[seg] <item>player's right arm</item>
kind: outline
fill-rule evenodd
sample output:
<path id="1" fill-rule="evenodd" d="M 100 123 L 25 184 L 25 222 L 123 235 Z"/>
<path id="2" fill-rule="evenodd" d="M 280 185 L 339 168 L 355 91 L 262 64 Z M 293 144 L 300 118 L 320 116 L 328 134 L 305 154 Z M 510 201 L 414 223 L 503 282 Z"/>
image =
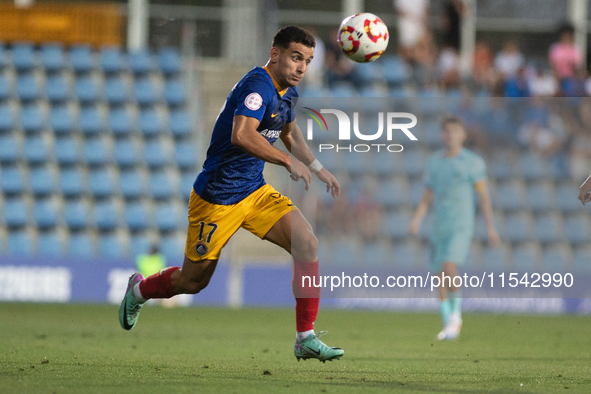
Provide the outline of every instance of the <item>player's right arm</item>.
<path id="1" fill-rule="evenodd" d="M 584 206 L 587 202 L 591 201 L 591 173 L 580 187 L 580 192 L 579 190 L 578 198 L 582 203 Z"/>
<path id="2" fill-rule="evenodd" d="M 433 198 L 433 193 L 432 188 L 426 187 L 421 198 L 420 202 L 410 223 L 408 228 L 408 232 L 413 235 L 418 235 L 422 222 L 428 210 L 428 208 Z"/>

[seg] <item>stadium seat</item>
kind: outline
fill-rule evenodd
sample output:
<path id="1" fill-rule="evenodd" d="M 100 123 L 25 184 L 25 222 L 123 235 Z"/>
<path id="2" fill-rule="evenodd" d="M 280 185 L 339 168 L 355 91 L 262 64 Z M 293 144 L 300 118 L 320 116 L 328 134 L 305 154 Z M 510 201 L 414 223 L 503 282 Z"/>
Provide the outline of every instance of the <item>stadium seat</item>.
<path id="1" fill-rule="evenodd" d="M 45 125 L 45 123 L 42 115 L 41 108 L 37 105 L 31 104 L 33 105 L 26 105 L 21 107 L 20 115 L 21 125 L 25 132 L 30 133 L 35 133 L 40 132 Z"/>
<path id="2" fill-rule="evenodd" d="M 118 105 L 122 104 L 126 101 L 128 96 L 126 87 L 124 82 L 121 77 L 111 77 L 105 81 L 104 92 L 105 90 L 105 97 L 108 103 L 112 105 Z"/>
<path id="3" fill-rule="evenodd" d="M 84 146 L 84 158 L 87 163 L 91 166 L 103 166 L 107 164 L 110 160 L 109 154 L 105 143 L 102 139 L 98 138 L 94 138 L 85 141 Z"/>
<path id="4" fill-rule="evenodd" d="M 3 73 L 1 74 L 0 75 L 0 101 L 2 101 L 7 100 L 10 96 L 10 86 L 7 78 L 5 74 Z"/>
<path id="5" fill-rule="evenodd" d="M 90 71 L 93 67 L 93 60 L 91 47 L 88 45 L 80 45 L 71 47 L 70 52 L 70 64 L 76 73 L 85 73 Z"/>
<path id="6" fill-rule="evenodd" d="M 160 140 L 156 140 L 146 141 L 144 148 L 144 160 L 147 165 L 151 168 L 159 168 L 164 166 L 168 164 L 169 162 L 165 148 Z"/>
<path id="7" fill-rule="evenodd" d="M 342 98 L 357 97 L 360 95 L 355 88 L 351 83 L 347 82 L 337 82 L 331 89 L 331 96 L 337 98 Z M 344 105 L 344 100 L 343 103 Z"/>
<path id="8" fill-rule="evenodd" d="M 54 148 L 55 150 L 55 158 L 57 162 L 60 166 L 68 166 L 76 164 L 79 160 L 79 150 L 76 142 L 74 138 L 68 137 L 60 137 L 55 140 Z"/>
<path id="9" fill-rule="evenodd" d="M 141 254 L 147 253 L 149 251 L 152 244 L 149 237 L 143 233 L 133 234 L 131 235 L 130 240 L 129 255 L 134 258 Z"/>
<path id="10" fill-rule="evenodd" d="M 113 185 L 114 181 L 112 176 L 110 172 L 105 169 L 100 170 L 94 170 L 90 172 L 90 193 L 96 198 L 105 198 L 110 196 L 113 192 Z"/>
<path id="11" fill-rule="evenodd" d="M 384 77 L 391 88 L 398 87 L 405 83 L 409 77 L 409 73 L 408 68 L 405 62 L 398 57 L 386 55 L 381 60 Z"/>
<path id="12" fill-rule="evenodd" d="M 404 155 L 403 165 L 407 175 L 410 177 L 422 177 L 424 173 L 424 169 L 428 158 L 425 154 L 425 152 L 419 149 L 410 150 L 410 151 Z"/>
<path id="13" fill-rule="evenodd" d="M 154 109 L 145 109 L 140 111 L 139 118 L 139 127 L 141 132 L 146 138 L 153 137 L 160 134 L 162 127 L 161 123 L 160 118 L 157 113 Z"/>
<path id="14" fill-rule="evenodd" d="M 100 256 L 104 258 L 121 259 L 124 254 L 124 248 L 122 244 L 121 239 L 114 233 L 110 234 L 102 234 L 99 238 L 99 252 Z"/>
<path id="15" fill-rule="evenodd" d="M 521 154 L 519 160 L 522 174 L 526 180 L 536 180 L 546 178 L 548 177 L 550 173 L 545 161 L 537 154 L 531 153 L 527 152 L 529 153 Z"/>
<path id="16" fill-rule="evenodd" d="M 32 69 L 35 65 L 35 53 L 34 48 L 32 43 L 17 43 L 13 44 L 11 51 L 12 64 L 16 68 L 18 72 L 28 71 Z"/>
<path id="17" fill-rule="evenodd" d="M 474 237 L 477 240 L 481 242 L 488 242 L 488 234 L 487 229 L 486 222 L 482 214 L 477 214 L 475 218 Z M 506 235 L 504 219 L 503 215 L 499 212 L 494 212 L 493 216 L 495 222 L 495 226 L 499 235 L 501 239 L 505 239 Z"/>
<path id="18" fill-rule="evenodd" d="M 181 194 L 185 200 L 189 200 L 191 192 L 193 189 L 193 185 L 196 179 L 197 173 L 193 171 L 186 171 L 181 173 L 180 182 L 181 182 L 180 186 Z"/>
<path id="19" fill-rule="evenodd" d="M 383 177 L 387 177 L 397 173 L 396 170 L 401 168 L 402 166 L 399 159 L 396 155 L 374 154 L 373 159 L 372 167 L 373 165 L 373 170 L 378 176 Z M 336 156 L 336 153 L 331 156 Z"/>
<path id="20" fill-rule="evenodd" d="M 187 99 L 184 85 L 181 81 L 177 80 L 171 80 L 165 82 L 163 96 L 168 105 L 172 107 L 184 105 Z"/>
<path id="21" fill-rule="evenodd" d="M 22 172 L 19 167 L 3 167 L 0 172 L 0 188 L 5 195 L 15 194 L 19 194 L 23 192 L 24 186 L 23 176 Z"/>
<path id="22" fill-rule="evenodd" d="M 523 242 L 528 241 L 532 239 L 533 231 L 533 226 L 531 217 L 527 213 L 521 212 L 517 212 L 506 217 L 505 222 L 506 233 L 508 238 L 510 242 Z"/>
<path id="23" fill-rule="evenodd" d="M 65 102 L 68 98 L 68 89 L 66 81 L 61 75 L 54 75 L 48 77 L 46 81 L 45 92 L 47 97 L 50 102 L 55 103 Z"/>
<path id="24" fill-rule="evenodd" d="M 181 61 L 179 51 L 173 48 L 161 48 L 158 52 L 158 63 L 162 72 L 167 76 L 173 75 L 180 72 L 181 68 Z"/>
<path id="25" fill-rule="evenodd" d="M 535 230 L 539 241 L 543 243 L 552 243 L 562 241 L 565 239 L 565 233 L 564 224 L 560 215 L 555 213 L 550 213 L 536 218 L 535 223 Z"/>
<path id="26" fill-rule="evenodd" d="M 412 242 L 400 242 L 402 243 L 397 243 L 394 247 L 393 259 L 390 260 L 396 270 L 404 267 L 408 268 L 418 266 L 425 263 L 420 260 L 420 256 L 418 248 L 416 244 Z"/>
<path id="27" fill-rule="evenodd" d="M 160 232 L 167 232 L 182 228 L 184 223 L 182 219 L 183 216 L 179 209 L 175 205 L 171 204 L 159 204 L 156 208 L 155 217 L 156 225 Z"/>
<path id="28" fill-rule="evenodd" d="M 566 236 L 568 241 L 572 244 L 584 244 L 588 243 L 591 239 L 591 224 L 586 216 L 578 215 L 572 215 L 567 217 L 565 222 Z"/>
<path id="29" fill-rule="evenodd" d="M 125 220 L 126 224 L 130 231 L 139 231 L 147 229 L 150 226 L 149 211 L 145 203 L 141 202 L 136 202 L 127 205 L 125 209 Z"/>
<path id="30" fill-rule="evenodd" d="M 104 128 L 103 120 L 98 108 L 94 107 L 88 107 L 82 109 L 80 113 L 80 128 L 84 134 L 90 135 L 100 133 Z"/>
<path id="31" fill-rule="evenodd" d="M 163 236 L 160 241 L 160 252 L 164 255 L 167 260 L 168 264 L 179 264 L 183 261 L 184 255 L 185 237 L 175 234 L 167 236 Z"/>
<path id="32" fill-rule="evenodd" d="M 373 168 L 371 167 L 371 163 L 368 159 L 364 154 L 358 153 L 360 154 L 352 154 L 347 156 L 344 163 L 347 171 L 350 175 L 355 176 L 371 174 L 373 172 Z"/>
<path id="33" fill-rule="evenodd" d="M 116 137 L 125 136 L 131 133 L 131 120 L 129 114 L 126 109 L 120 108 L 122 109 L 114 109 L 109 112 L 109 122 L 111 131 Z"/>
<path id="34" fill-rule="evenodd" d="M 123 55 L 120 49 L 116 47 L 104 47 L 100 53 L 100 64 L 102 69 L 107 73 L 116 73 L 122 70 L 124 63 Z"/>
<path id="35" fill-rule="evenodd" d="M 494 201 L 495 205 L 504 210 L 510 211 L 517 210 L 521 210 L 527 208 L 527 199 L 524 184 L 516 180 L 512 180 L 498 185 L 496 195 L 498 201 Z"/>
<path id="36" fill-rule="evenodd" d="M 170 198 L 173 195 L 169 177 L 166 172 L 156 172 L 151 174 L 150 181 L 150 192 L 153 198 L 158 200 Z"/>
<path id="37" fill-rule="evenodd" d="M 63 245 L 57 232 L 53 231 L 43 232 L 39 233 L 38 238 L 38 245 L 37 252 L 40 256 L 47 257 L 59 257 L 64 254 L 64 250 Z"/>
<path id="38" fill-rule="evenodd" d="M 57 219 L 58 215 L 57 208 L 55 202 L 50 199 L 44 199 L 35 201 L 33 210 L 34 216 L 35 221 L 37 226 L 42 229 L 52 228 L 57 225 Z"/>
<path id="39" fill-rule="evenodd" d="M 19 156 L 19 145 L 16 136 L 12 134 L 9 134 L 4 136 L 0 136 L 0 163 L 3 165 L 10 164 L 14 164 L 18 160 Z"/>
<path id="40" fill-rule="evenodd" d="M 3 105 L 0 105 L 0 132 L 5 132 L 12 129 L 13 125 L 13 118 L 12 111 L 9 105 L 5 104 L 1 104 Z"/>
<path id="41" fill-rule="evenodd" d="M 94 256 L 94 250 L 92 241 L 89 235 L 85 233 L 79 233 L 75 234 L 71 234 L 69 240 L 69 253 L 72 257 L 81 258 L 90 258 Z"/>
<path id="42" fill-rule="evenodd" d="M 540 272 L 542 263 L 542 256 L 539 249 L 538 245 L 534 243 L 529 243 L 516 247 L 513 251 L 513 268 L 520 272 Z"/>
<path id="43" fill-rule="evenodd" d="M 5 199 L 3 206 L 3 216 L 5 225 L 10 228 L 20 227 L 24 227 L 28 222 L 28 211 L 27 206 L 24 200 L 15 198 L 13 199 Z"/>
<path id="44" fill-rule="evenodd" d="M 12 256 L 29 257 L 33 255 L 33 243 L 30 236 L 28 232 L 24 231 L 15 231 L 8 234 L 8 254 Z"/>
<path id="45" fill-rule="evenodd" d="M 40 89 L 37 80 L 33 74 L 26 73 L 28 74 L 17 75 L 17 79 L 16 88 L 18 98 L 23 102 L 35 100 L 40 97 L 39 96 Z"/>
<path id="46" fill-rule="evenodd" d="M 551 210 L 556 207 L 556 202 L 554 192 L 554 188 L 552 184 L 545 182 L 532 185 L 527 188 L 528 201 L 530 206 L 534 212 L 543 212 Z"/>
<path id="47" fill-rule="evenodd" d="M 134 168 L 129 170 L 121 172 L 119 178 L 119 189 L 123 197 L 128 200 L 134 199 L 138 199 L 144 196 L 146 189 L 145 185 L 143 181 L 138 172 Z"/>
<path id="48" fill-rule="evenodd" d="M 140 74 L 144 74 L 149 72 L 153 70 L 150 54 L 148 51 L 143 50 L 141 51 L 133 51 L 129 52 L 128 57 L 129 65 L 133 73 L 137 75 Z"/>
<path id="49" fill-rule="evenodd" d="M 190 119 L 188 115 L 185 111 L 181 110 L 175 110 L 170 113 L 169 125 L 171 133 L 175 137 L 183 137 L 188 136 L 191 132 L 192 127 Z"/>
<path id="50" fill-rule="evenodd" d="M 188 142 L 177 142 L 175 145 L 175 159 L 179 168 L 184 169 L 195 169 L 197 162 L 197 155 L 196 150 L 192 143 Z"/>
<path id="51" fill-rule="evenodd" d="M 370 243 L 365 243 L 363 252 L 362 257 L 362 261 L 359 262 L 364 264 L 369 267 L 385 267 L 390 266 L 394 259 L 394 253 L 390 242 L 372 242 Z"/>
<path id="52" fill-rule="evenodd" d="M 44 138 L 40 136 L 37 137 L 30 137 L 25 139 L 24 157 L 27 162 L 33 165 L 37 165 L 47 162 L 48 154 L 46 144 Z"/>
<path id="53" fill-rule="evenodd" d="M 55 191 L 54 177 L 47 167 L 38 167 L 30 170 L 29 177 L 29 183 L 30 191 L 36 196 L 45 196 L 50 194 Z"/>
<path id="54" fill-rule="evenodd" d="M 377 202 L 384 208 L 388 209 L 402 205 L 409 205 L 413 203 L 410 200 L 410 192 L 407 184 L 403 179 L 397 178 L 396 179 L 387 181 L 380 184 L 379 189 L 375 197 Z"/>
<path id="55" fill-rule="evenodd" d="M 424 218 L 420 229 L 418 234 L 420 239 L 425 242 L 430 240 L 432 232 L 432 226 L 433 218 L 432 214 L 427 214 Z M 409 221 L 405 223 L 410 223 L 410 221 Z"/>
<path id="56" fill-rule="evenodd" d="M 134 88 L 135 99 L 140 106 L 144 106 L 151 105 L 156 101 L 156 95 L 155 88 L 152 82 L 149 78 L 143 78 L 135 81 Z"/>
<path id="57" fill-rule="evenodd" d="M 60 44 L 48 44 L 46 45 L 42 45 L 40 49 L 41 64 L 45 69 L 47 73 L 56 72 L 61 70 L 63 66 L 63 46 Z"/>
<path id="58" fill-rule="evenodd" d="M 489 272 L 491 271 L 496 272 L 503 272 L 507 267 L 510 261 L 510 252 L 506 246 L 501 246 L 499 247 L 487 247 L 483 248 L 482 255 L 482 261 L 483 261 L 485 270 Z"/>
<path id="59" fill-rule="evenodd" d="M 94 222 L 97 228 L 101 231 L 105 231 L 114 230 L 118 225 L 118 213 L 116 208 L 114 204 L 110 201 L 103 202 L 95 203 L 94 210 Z"/>
<path id="60" fill-rule="evenodd" d="M 573 258 L 573 266 L 575 270 L 573 274 L 580 273 L 587 273 L 587 274 L 591 273 L 591 247 L 587 245 L 574 249 Z"/>
<path id="61" fill-rule="evenodd" d="M 136 146 L 131 140 L 125 139 L 123 140 L 119 140 L 115 142 L 114 151 L 115 162 L 122 168 L 136 165 L 138 162 L 138 156 Z"/>
<path id="62" fill-rule="evenodd" d="M 411 213 L 407 211 L 403 210 L 399 210 L 387 214 L 381 223 L 382 227 L 382 233 L 386 236 L 392 239 L 399 240 L 408 237 L 407 227 L 412 217 Z"/>
<path id="63" fill-rule="evenodd" d="M 360 253 L 362 249 L 361 247 L 355 239 L 350 239 L 344 237 L 337 239 L 333 245 L 332 251 L 334 254 L 334 260 L 339 266 L 348 267 L 354 266 L 358 264 L 361 259 Z"/>
<path id="64" fill-rule="evenodd" d="M 560 272 L 564 272 L 564 269 L 571 266 L 572 256 L 570 248 L 567 244 L 557 244 L 544 249 L 543 254 L 543 261 L 545 269 L 545 272 L 553 273 Z"/>
<path id="65" fill-rule="evenodd" d="M 75 91 L 79 102 L 83 104 L 94 103 L 98 98 L 98 88 L 96 83 L 94 79 L 90 76 L 84 76 L 76 79 L 75 84 Z"/>
<path id="66" fill-rule="evenodd" d="M 64 219 L 67 226 L 72 230 L 78 230 L 83 229 L 87 227 L 89 223 L 89 211 L 88 207 L 83 200 L 74 200 L 72 201 L 68 201 L 64 206 Z"/>
<path id="67" fill-rule="evenodd" d="M 75 168 L 70 169 L 62 169 L 60 172 L 60 188 L 63 195 L 68 198 L 80 196 L 83 192 L 85 188 L 82 174 L 79 169 Z"/>
<path id="68" fill-rule="evenodd" d="M 72 116 L 70 111 L 67 106 L 59 106 L 51 108 L 50 113 L 50 124 L 53 130 L 56 135 L 62 134 L 66 134 L 70 133 L 73 127 L 72 124 Z"/>
<path id="69" fill-rule="evenodd" d="M 579 186 L 573 183 L 566 182 L 558 185 L 556 189 L 556 198 L 558 206 L 564 213 L 584 212 L 585 208 L 581 203 L 576 197 Z M 575 198 L 572 198 L 574 194 Z"/>

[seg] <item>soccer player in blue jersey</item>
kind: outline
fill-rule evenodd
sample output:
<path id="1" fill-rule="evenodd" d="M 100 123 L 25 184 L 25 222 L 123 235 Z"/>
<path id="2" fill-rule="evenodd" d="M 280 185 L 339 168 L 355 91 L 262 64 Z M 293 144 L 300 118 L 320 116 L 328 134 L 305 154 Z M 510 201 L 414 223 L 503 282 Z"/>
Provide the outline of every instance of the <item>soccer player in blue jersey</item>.
<path id="1" fill-rule="evenodd" d="M 262 174 L 265 162 L 285 167 L 293 180 L 303 180 L 308 191 L 312 171 L 320 179 L 335 198 L 339 195 L 340 185 L 334 176 L 321 165 L 308 148 L 297 123 L 291 101 L 299 96 L 296 87 L 301 80 L 314 56 L 315 39 L 306 31 L 293 25 L 278 30 L 273 40 L 270 57 L 265 67 L 256 67 L 245 75 L 232 89 L 217 118 L 204 165 L 193 186 L 189 204 L 189 223 L 183 267 L 169 267 L 145 279 L 138 273 L 131 275 L 126 293 L 119 310 L 120 325 L 128 330 L 134 327 L 143 304 L 149 298 L 168 298 L 181 293 L 196 294 L 206 287 L 215 270 L 222 249 L 240 227 L 291 252 L 294 261 L 293 290 L 296 300 L 296 339 L 294 353 L 298 360 L 312 358 L 324 361 L 340 358 L 344 353 L 343 349 L 326 346 L 315 334 L 313 325 L 318 312 L 320 288 L 303 288 L 302 276 L 318 276 L 317 240 L 310 225 L 288 197 L 282 195 L 264 181 Z M 279 137 L 293 156 L 272 146 Z"/>
<path id="2" fill-rule="evenodd" d="M 463 144 L 466 138 L 466 134 L 463 123 L 460 118 L 450 116 L 442 121 L 441 137 L 444 148 L 432 154 L 427 163 L 425 178 L 425 189 L 420 202 L 409 226 L 409 232 L 414 235 L 418 234 L 423 219 L 432 200 L 434 204 L 434 215 L 431 239 L 431 253 L 430 270 L 441 275 L 443 285 L 439 287 L 440 309 L 444 328 L 436 337 L 441 340 L 457 339 L 462 325 L 461 310 L 462 292 L 448 280 L 443 282 L 443 274 L 452 278 L 458 275 L 458 266 L 463 265 L 469 252 L 474 230 L 475 202 L 474 189 L 478 196 L 487 227 L 488 239 L 490 246 L 499 246 L 500 240 L 494 224 L 491 201 L 486 180 L 486 166 L 484 160 L 478 155 L 464 148 Z"/>

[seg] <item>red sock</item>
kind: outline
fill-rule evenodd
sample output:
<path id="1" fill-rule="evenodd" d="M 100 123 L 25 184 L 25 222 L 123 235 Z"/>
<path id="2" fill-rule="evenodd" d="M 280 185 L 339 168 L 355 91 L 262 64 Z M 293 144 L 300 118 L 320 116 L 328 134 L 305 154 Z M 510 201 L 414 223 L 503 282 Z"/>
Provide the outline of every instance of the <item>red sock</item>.
<path id="1" fill-rule="evenodd" d="M 296 331 L 301 332 L 311 330 L 318 314 L 320 297 L 320 288 L 313 285 L 319 285 L 319 262 L 305 262 L 294 259 L 292 286 L 293 293 L 296 298 Z M 306 276 L 303 283 L 301 278 Z"/>
<path id="2" fill-rule="evenodd" d="M 145 299 L 158 298 L 169 298 L 177 294 L 173 289 L 170 278 L 173 273 L 181 267 L 171 267 L 150 276 L 140 282 L 140 292 Z"/>

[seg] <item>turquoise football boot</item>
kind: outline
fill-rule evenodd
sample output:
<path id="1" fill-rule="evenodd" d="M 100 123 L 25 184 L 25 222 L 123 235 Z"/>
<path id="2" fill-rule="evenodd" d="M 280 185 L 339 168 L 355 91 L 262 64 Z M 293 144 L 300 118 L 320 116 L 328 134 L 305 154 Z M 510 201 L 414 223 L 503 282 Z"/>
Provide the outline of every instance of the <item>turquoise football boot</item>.
<path id="1" fill-rule="evenodd" d="M 122 327 L 126 330 L 131 330 L 135 325 L 139 316 L 140 311 L 144 303 L 136 303 L 133 293 L 133 288 L 136 283 L 140 282 L 145 278 L 139 273 L 134 273 L 129 279 L 127 290 L 119 308 L 119 321 Z"/>
<path id="2" fill-rule="evenodd" d="M 344 355 L 344 350 L 334 347 L 329 347 L 318 338 L 328 332 L 322 330 L 318 335 L 312 334 L 308 336 L 299 342 L 296 340 L 294 348 L 294 354 L 298 361 L 302 359 L 306 360 L 312 358 L 318 359 L 324 363 L 327 361 L 338 360 Z"/>

